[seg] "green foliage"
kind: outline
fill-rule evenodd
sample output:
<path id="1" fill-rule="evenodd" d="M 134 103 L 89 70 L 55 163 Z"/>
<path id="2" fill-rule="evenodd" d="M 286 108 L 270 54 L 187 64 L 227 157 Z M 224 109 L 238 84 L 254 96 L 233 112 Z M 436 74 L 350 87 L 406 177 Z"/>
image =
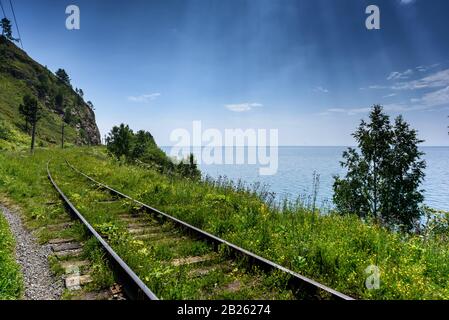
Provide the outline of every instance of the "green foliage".
<path id="1" fill-rule="evenodd" d="M 68 86 L 71 86 L 70 79 L 66 71 L 65 70 L 60 68 L 55 73 L 56 77 L 64 84 Z"/>
<path id="2" fill-rule="evenodd" d="M 431 208 L 426 207 L 422 210 L 424 210 L 426 218 L 426 226 L 422 232 L 426 238 L 440 238 L 444 242 L 449 242 L 449 212 L 435 210 Z"/>
<path id="3" fill-rule="evenodd" d="M 0 193 L 5 193 L 23 206 L 28 225 L 31 229 L 57 223 L 66 214 L 60 204 L 50 206 L 45 203 L 58 201 L 55 192 L 49 187 L 45 169 L 48 158 L 52 159 L 51 168 L 56 180 L 91 224 L 113 239 L 118 238 L 126 232 L 126 228 L 115 215 L 126 211 L 122 205 L 98 203 L 110 196 L 97 191 L 87 181 L 76 176 L 64 163 L 65 158 L 81 170 L 133 197 L 204 230 L 221 236 L 226 240 L 356 298 L 369 299 L 449 299 L 449 249 L 444 221 L 440 225 L 441 231 L 425 229 L 419 234 L 392 232 L 376 224 L 364 223 L 354 215 L 321 214 L 301 205 L 269 206 L 261 200 L 263 193 L 224 181 L 199 181 L 161 174 L 157 170 L 121 164 L 110 159 L 103 148 L 73 148 L 62 150 L 38 150 L 33 157 L 22 153 L 0 153 Z M 257 298 L 271 293 L 255 288 L 239 292 L 231 296 L 215 291 L 217 287 L 225 286 L 236 279 L 247 281 L 238 264 L 232 266 L 232 275 L 218 270 L 190 281 L 184 280 L 190 269 L 175 269 L 166 262 L 174 256 L 199 256 L 210 249 L 182 239 L 183 246 L 157 245 L 152 242 L 136 241 L 124 236 L 124 241 L 113 241 L 115 250 L 159 296 L 165 299 L 208 298 Z M 101 252 L 95 252 L 96 245 L 86 243 L 87 256 L 91 259 L 98 257 L 96 283 L 105 285 L 111 281 L 109 270 L 101 261 Z M 380 290 L 369 290 L 365 288 L 366 268 L 370 265 L 376 265 L 381 269 Z M 264 284 L 272 284 L 278 293 L 267 298 L 284 298 L 279 290 L 285 282 L 281 276 L 275 274 L 261 280 Z M 79 238 L 82 234 L 80 227 L 71 237 Z M 32 218 L 36 211 L 38 219 Z"/>
<path id="4" fill-rule="evenodd" d="M 196 180 L 200 179 L 201 174 L 198 169 L 193 155 L 190 155 L 189 159 L 180 162 L 176 164 L 169 159 L 165 153 L 157 146 L 151 133 L 141 130 L 135 134 L 127 125 L 122 124 L 119 126 L 114 126 L 108 136 L 106 140 L 108 151 L 117 159 L 124 157 L 129 162 L 136 162 L 146 167 L 155 168 L 162 173 L 173 174 Z"/>
<path id="5" fill-rule="evenodd" d="M 52 73 L 47 69 L 31 59 L 28 55 L 11 42 L 0 36 L 0 120 L 8 123 L 14 133 L 10 138 L 7 145 L 4 141 L 0 142 L 0 149 L 17 149 L 29 146 L 29 140 L 22 142 L 26 125 L 19 111 L 18 106 L 23 103 L 23 96 L 28 95 L 37 97 L 38 105 L 42 112 L 42 120 L 38 122 L 36 130 L 36 145 L 42 145 L 46 146 L 60 144 L 61 128 L 66 111 L 70 107 L 72 113 L 65 129 L 65 136 L 66 146 L 87 144 L 99 141 L 99 133 L 90 131 L 86 138 L 82 138 L 77 126 L 96 128 L 95 119 L 91 109 L 85 104 L 76 104 L 77 96 L 76 92 L 62 82 Z M 63 108 L 55 104 L 55 96 L 62 93 L 64 100 Z"/>
<path id="6" fill-rule="evenodd" d="M 57 111 L 62 112 L 64 109 L 64 95 L 62 91 L 59 91 L 56 95 L 54 99 L 54 101 L 55 107 Z"/>
<path id="7" fill-rule="evenodd" d="M 197 180 L 201 178 L 201 172 L 198 170 L 197 165 L 195 162 L 194 155 L 190 154 L 187 160 L 183 160 L 177 164 L 176 168 L 176 172 L 180 174 L 180 175 L 184 177 L 188 177 L 194 180 Z"/>
<path id="8" fill-rule="evenodd" d="M 2 29 L 2 36 L 4 36 L 7 40 L 11 41 L 15 41 L 18 42 L 19 39 L 15 39 L 12 34 L 12 26 L 10 20 L 5 17 L 0 21 L 0 25 Z"/>
<path id="9" fill-rule="evenodd" d="M 134 141 L 134 132 L 130 129 L 128 125 L 121 124 L 119 127 L 115 126 L 113 127 L 106 140 L 108 151 L 112 154 L 118 159 L 123 156 L 129 158 L 133 155 Z"/>
<path id="10" fill-rule="evenodd" d="M 14 240 L 7 222 L 0 212 L 0 300 L 7 300 L 18 299 L 21 295 L 23 288 L 23 282 L 19 265 L 15 262 L 14 247 Z"/>
<path id="11" fill-rule="evenodd" d="M 44 100 L 50 93 L 50 81 L 47 72 L 44 71 L 44 72 L 39 73 L 38 78 L 38 83 L 36 86 L 37 93 L 40 100 Z"/>
<path id="12" fill-rule="evenodd" d="M 418 145 L 424 141 L 417 138 L 416 130 L 411 129 L 401 116 L 396 118 L 394 126 L 390 124 L 389 118 L 383 111 L 381 106 L 375 105 L 370 115 L 370 123 L 362 121 L 358 129 L 353 135 L 358 144 L 358 150 L 350 148 L 343 153 L 344 161 L 340 164 L 348 170 L 345 178 L 335 177 L 334 188 L 334 202 L 341 213 L 353 213 L 363 218 L 371 218 L 384 225 L 392 227 L 399 227 L 405 230 L 410 230 L 414 227 L 421 216 L 420 204 L 423 200 L 422 192 L 419 187 L 424 177 L 425 162 L 420 160 L 423 153 L 419 151 Z"/>
<path id="13" fill-rule="evenodd" d="M 6 126 L 5 125 L 3 121 L 0 121 L 0 140 L 8 140 L 8 139 L 10 136 L 10 132 Z"/>
<path id="14" fill-rule="evenodd" d="M 90 109 L 90 110 L 94 111 L 95 109 L 94 105 L 91 101 L 87 101 L 87 103 L 86 103 Z"/>
<path id="15" fill-rule="evenodd" d="M 34 150 L 35 141 L 36 127 L 38 121 L 42 116 L 37 100 L 29 95 L 25 95 L 23 99 L 23 103 L 19 107 L 19 111 L 21 115 L 25 118 L 26 123 L 26 127 L 30 124 L 32 128 L 32 135 L 31 150 Z"/>
<path id="16" fill-rule="evenodd" d="M 20 113 L 24 118 L 27 124 L 31 124 L 32 126 L 37 123 L 37 121 L 41 118 L 41 114 L 39 108 L 37 100 L 33 97 L 29 95 L 25 95 L 23 98 L 23 102 L 19 107 L 19 111 Z"/>
<path id="17" fill-rule="evenodd" d="M 290 204 L 282 207 L 269 206 L 260 200 L 259 193 L 228 182 L 196 181 L 179 177 L 162 175 L 153 169 L 143 169 L 111 162 L 105 162 L 83 150 L 78 152 L 74 150 L 66 156 L 82 170 L 89 174 L 95 174 L 96 178 L 154 207 L 256 253 L 284 266 L 357 298 L 374 299 L 448 299 L 449 273 L 447 240 L 431 233 L 426 237 L 391 231 L 375 224 L 364 223 L 354 215 L 321 214 L 316 210 L 308 209 L 301 205 Z M 366 274 L 364 269 L 373 264 L 381 269 L 381 290 L 368 290 L 365 286 Z M 132 251 L 132 246 L 127 242 L 122 248 L 128 252 Z M 163 290 L 164 286 L 160 283 L 154 283 L 154 287 Z M 143 260 L 147 261 L 152 254 L 150 249 Z M 79 202 L 86 204 L 88 199 L 81 197 Z M 99 210 L 92 210 L 97 216 Z"/>

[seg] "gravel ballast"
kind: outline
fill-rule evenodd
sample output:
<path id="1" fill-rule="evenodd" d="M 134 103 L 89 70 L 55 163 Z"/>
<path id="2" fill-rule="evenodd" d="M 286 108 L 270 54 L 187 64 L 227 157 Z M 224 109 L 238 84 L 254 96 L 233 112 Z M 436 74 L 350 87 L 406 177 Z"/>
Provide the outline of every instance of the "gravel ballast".
<path id="1" fill-rule="evenodd" d="M 64 286 L 61 278 L 53 276 L 48 261 L 48 257 L 51 253 L 51 248 L 47 245 L 39 245 L 36 241 L 32 234 L 25 229 L 18 214 L 12 211 L 0 204 L 0 211 L 5 217 L 9 224 L 11 232 L 13 233 L 16 243 L 16 260 L 20 266 L 23 274 L 25 290 L 24 293 L 24 299 L 29 300 L 59 300 L 62 294 Z"/>

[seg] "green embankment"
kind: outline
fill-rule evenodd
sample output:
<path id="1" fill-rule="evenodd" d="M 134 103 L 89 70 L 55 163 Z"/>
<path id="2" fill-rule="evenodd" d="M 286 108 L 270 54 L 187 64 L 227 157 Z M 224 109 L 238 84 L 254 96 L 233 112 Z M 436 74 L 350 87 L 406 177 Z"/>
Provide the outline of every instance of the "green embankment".
<path id="1" fill-rule="evenodd" d="M 186 179 L 166 176 L 152 170 L 127 165 L 113 160 L 107 156 L 103 148 L 76 148 L 67 150 L 40 150 L 33 156 L 23 153 L 0 153 L 0 190 L 22 206 L 28 217 L 27 224 L 33 228 L 53 222 L 64 209 L 54 205 L 50 211 L 45 204 L 55 196 L 46 179 L 45 166 L 48 159 L 53 159 L 55 173 L 64 187 L 63 158 L 67 159 L 81 170 L 146 203 L 267 258 L 351 296 L 367 299 L 449 299 L 449 250 L 446 237 L 423 237 L 390 232 L 380 227 L 364 223 L 354 216 L 320 215 L 300 206 L 289 206 L 279 209 L 269 208 L 254 192 L 225 183 L 196 182 Z M 365 271 L 371 264 L 380 268 L 380 289 L 368 290 L 364 284 L 369 275 Z M 174 275 L 162 267 L 153 274 L 141 274 L 152 284 L 168 281 Z M 78 192 L 68 191 L 71 198 L 82 210 L 87 208 L 89 199 L 81 197 L 82 187 Z M 155 254 L 151 248 L 141 247 L 138 251 L 142 254 Z M 183 296 L 189 289 L 185 292 L 170 292 L 166 296 L 175 298 Z M 109 219 L 108 229 L 115 230 L 114 219 Z M 50 235 L 41 235 L 42 242 L 46 240 Z"/>

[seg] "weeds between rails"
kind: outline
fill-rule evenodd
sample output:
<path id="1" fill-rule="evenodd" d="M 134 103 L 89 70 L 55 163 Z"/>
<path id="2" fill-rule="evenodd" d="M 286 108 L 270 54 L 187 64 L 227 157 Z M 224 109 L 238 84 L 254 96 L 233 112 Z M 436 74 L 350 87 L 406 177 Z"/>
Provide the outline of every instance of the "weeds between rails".
<path id="1" fill-rule="evenodd" d="M 134 269 L 149 287 L 164 299 L 279 299 L 350 298 L 298 275 L 293 276 L 292 272 L 245 251 L 220 239 L 218 247 L 216 241 L 204 241 L 204 232 L 196 232 L 188 229 L 197 229 L 186 224 L 182 224 L 184 231 L 176 227 L 176 219 L 129 198 L 117 197 L 117 192 L 109 190 L 104 186 L 86 180 L 80 183 L 79 176 L 63 171 L 65 180 L 64 184 L 70 193 L 76 206 L 88 216 L 90 212 L 96 212 L 93 225 Z M 156 211 L 156 217 L 147 214 L 149 210 Z M 174 220 L 166 219 L 161 223 L 162 214 Z M 166 286 L 167 282 L 173 281 L 172 286 Z M 140 263 L 144 255 L 146 264 Z M 311 287 L 316 291 L 311 294 Z"/>

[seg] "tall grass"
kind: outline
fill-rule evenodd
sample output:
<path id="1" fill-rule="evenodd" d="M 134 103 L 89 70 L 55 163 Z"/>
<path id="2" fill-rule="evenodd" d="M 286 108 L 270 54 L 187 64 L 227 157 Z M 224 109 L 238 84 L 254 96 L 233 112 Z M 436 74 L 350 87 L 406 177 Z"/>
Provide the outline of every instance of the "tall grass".
<path id="1" fill-rule="evenodd" d="M 224 178 L 213 181 L 196 182 L 185 179 L 169 179 L 152 171 L 134 167 L 120 166 L 110 161 L 93 161 L 85 154 L 80 162 L 81 153 L 73 152 L 66 155 L 83 170 L 101 180 L 149 204 L 205 230 L 341 291 L 358 298 L 373 299 L 449 299 L 449 248 L 443 237 L 425 237 L 391 232 L 377 225 L 360 221 L 357 217 L 336 215 L 331 212 L 324 216 L 317 210 L 313 195 L 310 203 L 305 206 L 303 202 L 289 203 L 281 207 L 269 205 L 273 198 L 269 191 L 258 185 L 250 189 L 241 182 L 234 183 Z M 381 269 L 380 290 L 368 290 L 364 284 L 369 275 L 365 271 L 369 265 L 376 265 Z M 318 189 L 318 176 L 314 184 Z"/>
<path id="2" fill-rule="evenodd" d="M 23 284 L 19 265 L 15 262 L 14 247 L 14 240 L 9 228 L 9 226 L 6 220 L 2 214 L 0 214 L 0 300 L 5 300 L 16 299 L 21 296 Z"/>

